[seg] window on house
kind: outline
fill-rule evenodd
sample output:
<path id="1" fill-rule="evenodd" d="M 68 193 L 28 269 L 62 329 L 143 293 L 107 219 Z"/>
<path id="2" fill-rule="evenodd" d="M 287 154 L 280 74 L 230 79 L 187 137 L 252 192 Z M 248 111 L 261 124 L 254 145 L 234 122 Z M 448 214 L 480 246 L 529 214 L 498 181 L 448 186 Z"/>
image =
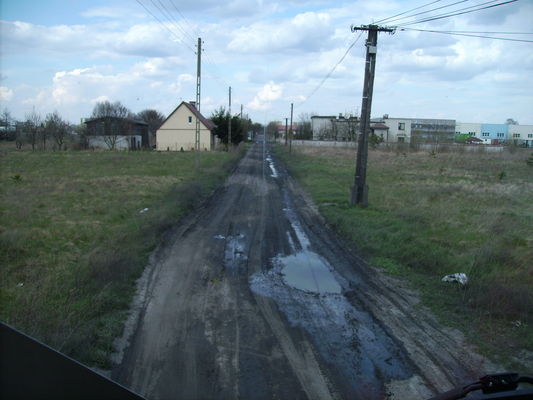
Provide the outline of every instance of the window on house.
<path id="1" fill-rule="evenodd" d="M 520 138 L 520 134 L 518 133 L 513 133 L 513 138 Z"/>
<path id="2" fill-rule="evenodd" d="M 533 138 L 533 134 L 528 134 L 528 138 Z"/>
<path id="3" fill-rule="evenodd" d="M 192 116 L 188 116 L 188 123 L 191 124 L 192 124 Z"/>
<path id="4" fill-rule="evenodd" d="M 404 137 L 398 137 L 398 141 L 399 143 L 403 143 L 404 141 Z"/>
<path id="5" fill-rule="evenodd" d="M 399 123 L 398 125 L 398 129 L 401 130 L 405 130 L 405 123 Z"/>
<path id="6" fill-rule="evenodd" d="M 484 132 L 483 131 L 482 136 L 486 137 L 490 135 L 489 134 L 488 132 Z"/>

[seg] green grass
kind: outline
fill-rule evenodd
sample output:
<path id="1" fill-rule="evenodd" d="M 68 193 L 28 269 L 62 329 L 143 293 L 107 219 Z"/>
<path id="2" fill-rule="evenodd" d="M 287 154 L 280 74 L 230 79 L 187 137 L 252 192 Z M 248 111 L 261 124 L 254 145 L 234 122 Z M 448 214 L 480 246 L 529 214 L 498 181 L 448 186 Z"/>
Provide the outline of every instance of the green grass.
<path id="1" fill-rule="evenodd" d="M 511 153 L 447 153 L 370 151 L 368 167 L 369 207 L 365 209 L 348 206 L 349 189 L 353 183 L 355 151 L 342 149 L 297 149 L 290 157 L 283 149 L 277 149 L 293 174 L 310 194 L 329 223 L 340 233 L 350 239 L 371 264 L 382 267 L 386 272 L 408 279 L 420 291 L 424 304 L 430 306 L 443 323 L 460 328 L 481 351 L 510 367 L 527 368 L 521 350 L 533 351 L 533 186 L 533 169 L 526 162 L 530 154 L 519 149 Z M 467 273 L 471 282 L 465 289 L 441 282 L 442 276 L 457 272 Z"/>
<path id="2" fill-rule="evenodd" d="M 17 151 L 4 144 L 0 149 L 0 261 L 1 266 L 0 297 L 0 319 L 81 361 L 102 367 L 107 367 L 113 339 L 119 334 L 134 290 L 135 279 L 139 277 L 148 258 L 163 233 L 223 181 L 239 157 L 238 153 L 201 153 L 201 170 L 194 169 L 194 155 L 190 153 L 123 152 L 43 152 Z"/>

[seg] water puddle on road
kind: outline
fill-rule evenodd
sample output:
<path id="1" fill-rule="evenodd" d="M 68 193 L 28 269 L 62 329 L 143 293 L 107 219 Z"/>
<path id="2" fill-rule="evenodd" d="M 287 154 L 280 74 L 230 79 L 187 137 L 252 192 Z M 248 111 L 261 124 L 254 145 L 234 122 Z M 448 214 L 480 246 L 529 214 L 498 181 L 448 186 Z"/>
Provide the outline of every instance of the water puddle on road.
<path id="1" fill-rule="evenodd" d="M 383 382 L 406 379 L 412 376 L 412 371 L 401 349 L 374 318 L 367 312 L 359 308 L 346 297 L 342 288 L 346 289 L 352 285 L 338 274 L 326 259 L 314 251 L 311 241 L 300 221 L 286 190 L 283 210 L 291 228 L 287 233 L 287 240 L 292 254 L 279 254 L 271 259 L 269 267 L 249 277 L 249 283 L 253 292 L 259 295 L 271 298 L 285 315 L 292 326 L 300 327 L 306 331 L 324 360 L 329 364 L 335 366 L 346 397 L 361 399 L 376 399 L 384 397 Z"/>
<path id="2" fill-rule="evenodd" d="M 271 154 L 267 155 L 266 160 L 270 168 L 271 172 L 271 177 L 275 178 L 279 177 L 279 176 L 278 172 L 270 155 Z"/>
<path id="3" fill-rule="evenodd" d="M 326 293 L 341 293 L 341 287 L 335 278 L 325 260 L 315 253 L 307 250 L 295 254 L 283 257 L 277 257 L 275 261 L 280 263 L 283 266 L 281 270 L 283 281 L 288 285 L 299 290 L 313 292 L 321 294 Z"/>

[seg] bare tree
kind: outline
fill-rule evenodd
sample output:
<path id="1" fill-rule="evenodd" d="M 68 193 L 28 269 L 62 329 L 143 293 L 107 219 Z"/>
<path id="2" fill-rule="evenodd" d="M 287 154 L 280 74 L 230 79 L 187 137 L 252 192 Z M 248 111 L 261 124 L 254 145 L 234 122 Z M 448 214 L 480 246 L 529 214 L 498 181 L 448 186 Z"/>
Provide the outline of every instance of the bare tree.
<path id="1" fill-rule="evenodd" d="M 120 135 L 126 130 L 129 125 L 127 119 L 135 117 L 130 110 L 119 102 L 111 103 L 107 101 L 96 103 L 92 113 L 92 118 L 101 118 L 103 121 L 103 127 L 102 132 L 91 132 L 91 134 L 101 134 L 104 141 L 111 150 L 114 150 Z"/>
<path id="2" fill-rule="evenodd" d="M 142 120 L 148 124 L 149 140 L 149 146 L 155 146 L 155 140 L 156 132 L 162 124 L 165 119 L 164 115 L 156 110 L 152 109 L 147 109 L 138 113 L 137 116 L 138 119 Z"/>
<path id="3" fill-rule="evenodd" d="M 0 132 L 0 140 L 14 140 L 13 119 L 11 115 L 11 114 L 7 108 L 4 108 L 1 115 L 0 116 L 0 125 L 3 129 Z"/>
<path id="4" fill-rule="evenodd" d="M 53 111 L 55 112 L 48 114 L 45 121 L 45 125 L 44 130 L 48 136 L 53 138 L 59 150 L 62 150 L 66 136 L 67 136 L 69 127 L 68 123 L 63 120 L 57 111 Z"/>
<path id="5" fill-rule="evenodd" d="M 32 151 L 35 151 L 36 144 L 39 136 L 39 133 L 42 127 L 42 119 L 40 115 L 33 109 L 31 113 L 26 114 L 25 118 L 24 127 L 24 132 L 25 136 L 31 145 L 32 147 Z"/>
<path id="6" fill-rule="evenodd" d="M 15 132 L 15 143 L 16 147 L 18 150 L 22 149 L 24 142 L 24 122 L 18 122 L 16 123 Z"/>
<path id="7" fill-rule="evenodd" d="M 505 124 L 510 125 L 518 125 L 518 121 L 517 121 L 512 118 L 507 118 Z"/>
<path id="8" fill-rule="evenodd" d="M 311 114 L 309 113 L 300 113 L 298 119 L 299 117 L 299 138 L 303 140 L 311 140 L 313 135 L 312 131 L 311 120 Z"/>

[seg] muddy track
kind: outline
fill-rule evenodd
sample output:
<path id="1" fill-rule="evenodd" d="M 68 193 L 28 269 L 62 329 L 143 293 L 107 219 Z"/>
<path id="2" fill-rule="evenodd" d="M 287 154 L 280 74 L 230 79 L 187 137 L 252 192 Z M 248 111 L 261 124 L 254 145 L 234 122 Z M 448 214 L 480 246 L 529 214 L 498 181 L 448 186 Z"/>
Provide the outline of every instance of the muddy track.
<path id="1" fill-rule="evenodd" d="M 424 398 L 490 371 L 488 363 L 468 349 L 457 332 L 439 327 L 431 315 L 418 307 L 416 296 L 402 286 L 401 282 L 382 275 L 370 267 L 327 227 L 313 205 L 263 143 L 256 143 L 243 158 L 234 172 L 208 203 L 189 216 L 155 253 L 139 284 L 139 292 L 125 335 L 119 341 L 113 378 L 151 399 L 265 398 L 298 399 L 405 399 Z"/>

